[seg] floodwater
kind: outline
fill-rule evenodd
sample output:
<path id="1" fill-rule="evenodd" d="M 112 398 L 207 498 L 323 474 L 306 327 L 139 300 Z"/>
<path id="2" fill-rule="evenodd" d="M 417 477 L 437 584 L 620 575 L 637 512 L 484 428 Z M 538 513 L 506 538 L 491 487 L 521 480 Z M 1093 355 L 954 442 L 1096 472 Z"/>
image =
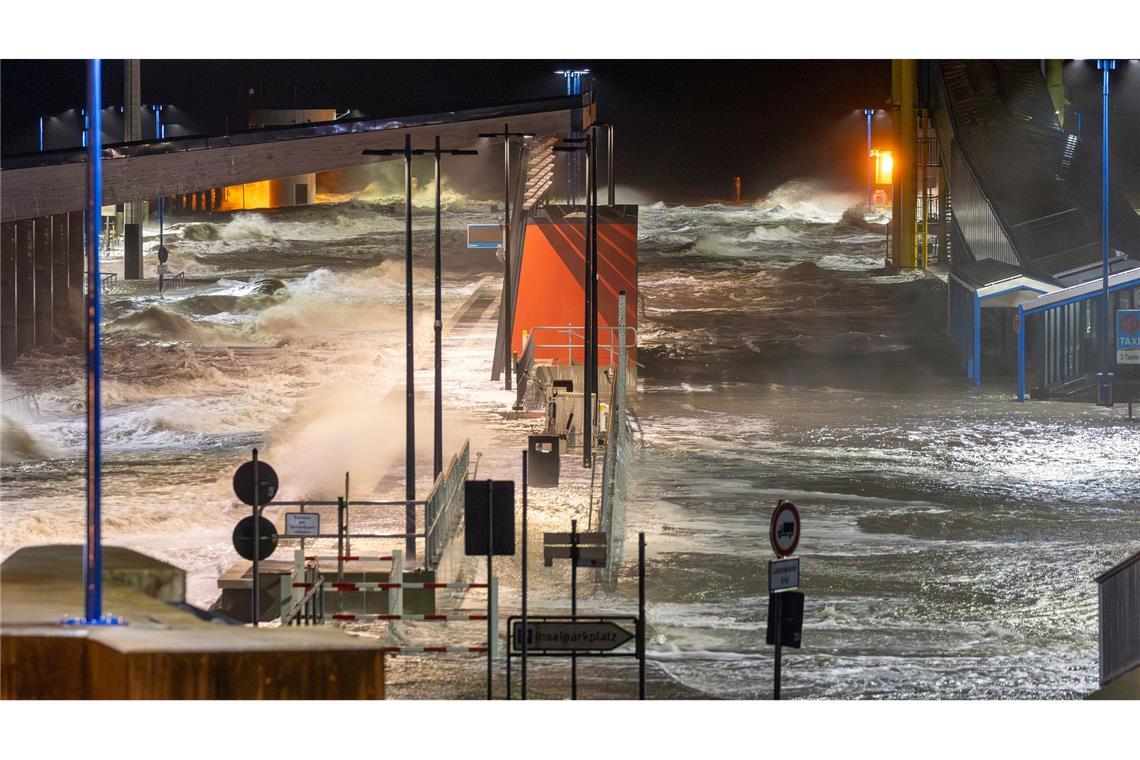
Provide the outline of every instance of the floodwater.
<path id="1" fill-rule="evenodd" d="M 793 183 L 752 206 L 643 206 L 640 219 L 640 385 L 625 556 L 632 559 L 637 530 L 648 533 L 651 694 L 765 698 L 771 690 L 772 650 L 764 645 L 768 520 L 778 498 L 794 500 L 802 517 L 802 589 L 807 596 L 802 650 L 786 650 L 783 689 L 790 698 L 1077 698 L 1096 687 L 1096 574 L 1140 545 L 1140 429 L 1115 411 L 1061 402 L 1012 403 L 1012 385 L 998 378 L 979 391 L 961 381 L 944 335 L 945 287 L 934 277 L 884 272 L 884 236 L 842 220 L 853 199 L 809 183 Z M 235 560 L 229 532 L 243 514 L 229 491 L 232 471 L 255 445 L 282 477 L 281 499 L 335 498 L 351 470 L 353 497 L 403 495 L 403 207 L 374 199 L 274 212 L 247 212 L 168 224 L 173 270 L 185 269 L 192 283 L 159 299 L 151 284 L 122 286 L 106 303 L 105 538 L 173 561 L 189 571 L 191 602 L 206 607 L 217 597 L 216 577 Z M 5 378 L 5 399 L 19 389 L 39 390 L 39 411 L 5 423 L 1 553 L 43 542 L 79 542 L 82 535 L 82 365 L 73 344 L 17 365 Z M 499 415 L 513 397 L 488 380 L 493 325 L 445 339 L 446 457 L 469 437 L 483 477 L 516 477 L 523 437 L 536 423 Z M 565 489 L 532 492 L 531 578 L 532 612 L 565 612 L 569 571 L 538 562 L 542 530 L 566 530 L 571 516 L 588 522 L 589 475 L 564 459 Z M 496 206 L 452 197 L 445 218 L 445 320 L 501 267 L 492 254 L 463 249 L 463 224 L 494 221 Z M 401 658 L 389 681 L 394 696 L 481 696 L 481 662 Z M 428 359 L 431 348 L 431 210 L 422 207 L 416 222 L 416 342 Z M 583 663 L 583 696 L 629 696 L 633 664 Z M 629 562 L 615 595 L 583 580 L 583 610 L 627 613 L 634 610 L 635 576 Z M 418 374 L 418 490 L 430 488 L 430 360 Z M 564 664 L 538 663 L 534 670 L 537 693 L 555 697 L 564 691 Z M 504 608 L 518 607 L 518 559 L 498 562 Z M 483 641 L 477 626 L 448 628 L 453 643 Z M 362 525 L 402 526 L 399 513 L 364 516 Z M 408 643 L 436 643 L 422 627 L 403 631 Z"/>

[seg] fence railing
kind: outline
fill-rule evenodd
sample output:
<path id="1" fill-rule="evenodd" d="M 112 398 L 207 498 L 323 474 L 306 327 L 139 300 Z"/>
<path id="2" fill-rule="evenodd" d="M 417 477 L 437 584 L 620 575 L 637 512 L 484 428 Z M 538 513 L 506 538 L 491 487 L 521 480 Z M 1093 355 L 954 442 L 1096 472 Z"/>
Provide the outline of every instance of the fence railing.
<path id="1" fill-rule="evenodd" d="M 627 381 L 628 371 L 628 351 L 625 339 L 624 318 L 617 331 L 618 344 L 617 351 L 618 361 L 612 384 L 608 410 L 606 444 L 603 457 L 602 490 L 599 511 L 598 527 L 607 537 L 607 560 L 605 566 L 599 569 L 599 579 L 607 585 L 615 584 L 623 556 L 625 525 L 625 499 L 627 462 L 631 433 L 628 420 Z M 624 295 L 619 297 L 619 315 L 624 316 Z"/>
<path id="2" fill-rule="evenodd" d="M 1098 585 L 1099 629 L 1099 677 L 1102 685 L 1133 668 L 1140 666 L 1140 551 L 1096 578 Z"/>
<path id="3" fill-rule="evenodd" d="M 37 416 L 40 412 L 37 394 L 30 392 L 26 392 L 0 401 L 0 411 L 9 418 Z"/>
<path id="4" fill-rule="evenodd" d="M 101 284 L 101 288 L 104 295 L 110 292 L 117 286 L 118 278 L 117 273 L 106 273 L 102 275 Z"/>
<path id="5" fill-rule="evenodd" d="M 464 483 L 467 478 L 470 446 L 469 441 L 465 441 L 459 452 L 455 455 L 436 481 L 425 505 L 425 539 L 424 561 L 426 569 L 435 571 L 449 542 L 455 534 L 462 517 L 464 497 Z"/>

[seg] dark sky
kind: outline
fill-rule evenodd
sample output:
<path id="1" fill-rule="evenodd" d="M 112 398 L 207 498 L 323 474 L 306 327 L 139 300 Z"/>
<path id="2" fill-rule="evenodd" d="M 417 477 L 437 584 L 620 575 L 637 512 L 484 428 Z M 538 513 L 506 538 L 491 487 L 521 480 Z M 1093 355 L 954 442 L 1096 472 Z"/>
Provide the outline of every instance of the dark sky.
<path id="1" fill-rule="evenodd" d="M 599 118 L 615 123 L 617 182 L 656 198 L 728 197 L 733 176 L 742 175 L 746 196 L 756 196 L 793 177 L 819 177 L 857 188 L 862 183 L 865 134 L 857 109 L 883 103 L 889 95 L 890 61 L 436 61 L 144 60 L 142 66 L 142 102 L 174 104 L 197 131 L 216 133 L 245 126 L 249 107 L 350 107 L 372 116 L 406 115 L 505 103 L 564 94 L 564 81 L 552 72 L 571 65 L 591 68 L 599 98 Z M 4 155 L 37 150 L 39 114 L 56 114 L 84 105 L 84 69 L 81 61 L 5 61 L 2 65 L 2 139 Z M 104 61 L 104 102 L 122 103 L 122 64 L 117 60 Z"/>
<path id="2" fill-rule="evenodd" d="M 228 127 L 236 132 L 246 124 L 250 107 L 335 107 L 377 116 L 412 115 L 513 102 L 564 94 L 564 81 L 552 72 L 565 67 L 590 67 L 599 99 L 599 118 L 614 123 L 618 185 L 639 191 L 641 201 L 727 198 L 735 175 L 743 178 L 745 196 L 757 197 L 789 179 L 812 176 L 855 190 L 864 183 L 865 131 L 860 109 L 884 104 L 890 91 L 890 61 L 695 61 L 679 60 L 617 61 L 543 61 L 161 60 L 142 62 L 142 102 L 174 105 L 185 129 L 195 133 L 220 134 Z M 0 62 L 0 146 L 4 156 L 37 150 L 38 117 L 84 106 L 84 62 L 51 60 Z M 1113 84 L 1114 161 L 1127 192 L 1140 192 L 1140 141 L 1131 137 L 1140 121 L 1140 63 L 1122 64 Z M 1092 62 L 1069 62 L 1066 69 L 1067 94 L 1078 108 L 1093 115 L 1098 108 L 1099 83 Z M 122 102 L 122 61 L 104 61 L 104 103 Z M 876 122 L 885 143 L 889 135 L 889 118 Z M 58 122 L 77 122 L 77 113 Z"/>

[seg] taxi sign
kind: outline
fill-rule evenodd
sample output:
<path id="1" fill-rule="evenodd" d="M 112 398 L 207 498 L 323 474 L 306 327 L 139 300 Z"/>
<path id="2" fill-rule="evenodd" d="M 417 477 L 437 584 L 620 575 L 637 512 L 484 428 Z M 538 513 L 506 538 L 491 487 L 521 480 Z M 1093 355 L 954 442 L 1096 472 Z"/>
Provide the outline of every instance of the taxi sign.
<path id="1" fill-rule="evenodd" d="M 772 515 L 770 527 L 770 541 L 774 552 L 780 557 L 790 556 L 795 550 L 798 544 L 800 532 L 800 519 L 795 505 L 789 501 L 781 500 Z"/>
<path id="2" fill-rule="evenodd" d="M 1117 312 L 1117 364 L 1140 364 L 1140 310 L 1132 309 L 1122 309 Z"/>

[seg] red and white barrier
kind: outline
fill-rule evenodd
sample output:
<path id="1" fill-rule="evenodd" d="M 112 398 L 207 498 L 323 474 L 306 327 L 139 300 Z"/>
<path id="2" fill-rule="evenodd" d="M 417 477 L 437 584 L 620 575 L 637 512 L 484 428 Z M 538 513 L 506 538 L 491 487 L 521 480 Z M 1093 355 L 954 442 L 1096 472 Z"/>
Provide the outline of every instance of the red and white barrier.
<path id="1" fill-rule="evenodd" d="M 342 622 L 388 622 L 390 627 L 401 621 L 447 622 L 454 621 L 489 621 L 494 630 L 498 630 L 498 585 L 495 577 L 483 583 L 403 582 L 404 560 L 402 551 L 394 551 L 391 556 L 337 555 L 303 555 L 303 551 L 297 550 L 295 556 L 299 577 L 304 577 L 304 562 L 392 562 L 388 581 L 324 582 L 325 589 L 342 592 L 388 591 L 388 614 L 335 613 L 329 616 L 332 620 Z M 488 613 L 448 614 L 403 614 L 403 590 L 441 590 L 464 591 L 472 589 L 488 589 Z M 383 652 L 391 654 L 427 654 L 488 653 L 488 645 L 477 646 L 400 646 L 384 647 Z M 292 588 L 310 590 L 314 584 L 294 581 Z M 490 655 L 495 657 L 498 641 L 497 635 L 490 640 Z"/>
<path id="2" fill-rule="evenodd" d="M 465 590 L 475 588 L 487 588 L 487 583 L 452 583 L 430 582 L 332 582 L 324 584 L 327 588 L 337 591 L 345 592 L 360 591 L 374 591 L 398 589 L 404 589 L 419 590 L 423 589 L 452 590 Z M 313 584 L 299 583 L 294 583 L 292 587 L 308 589 Z"/>
<path id="3" fill-rule="evenodd" d="M 307 561 L 324 561 L 335 562 L 339 561 L 348 562 L 362 561 L 379 562 L 390 562 L 394 561 L 394 556 L 362 556 L 356 555 L 348 556 L 326 555 L 310 555 L 303 558 Z"/>
<path id="4" fill-rule="evenodd" d="M 404 621 L 430 621 L 441 622 L 464 621 L 486 621 L 488 617 L 486 613 L 459 614 L 371 614 L 337 613 L 330 616 L 332 620 L 354 622 Z"/>
<path id="5" fill-rule="evenodd" d="M 383 647 L 382 652 L 389 654 L 430 654 L 434 653 L 445 654 L 477 653 L 486 654 L 488 650 L 486 646 L 397 646 L 395 647 Z"/>

